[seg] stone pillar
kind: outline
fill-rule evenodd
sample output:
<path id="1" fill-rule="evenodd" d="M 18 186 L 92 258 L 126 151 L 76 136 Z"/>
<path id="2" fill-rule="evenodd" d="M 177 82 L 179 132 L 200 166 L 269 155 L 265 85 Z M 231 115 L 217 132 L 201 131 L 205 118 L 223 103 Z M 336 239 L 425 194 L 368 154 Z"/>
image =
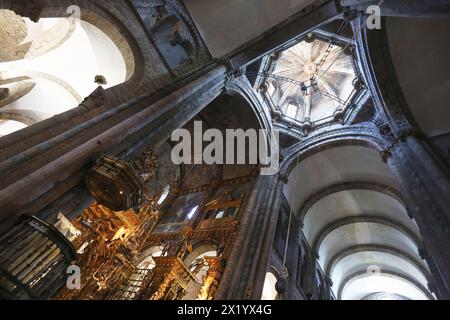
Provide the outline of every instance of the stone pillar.
<path id="1" fill-rule="evenodd" d="M 306 299 L 311 300 L 317 300 L 317 296 L 316 294 L 317 290 L 316 279 L 316 271 L 318 262 L 317 262 L 319 257 L 318 256 L 316 252 L 311 252 L 308 256 L 306 261 L 307 265 L 305 276 L 304 285 L 302 289 L 303 289 Z"/>
<path id="2" fill-rule="evenodd" d="M 252 191 L 247 198 L 241 209 L 242 215 L 237 236 L 231 252 L 227 261 L 225 270 L 215 297 L 216 300 L 239 300 L 260 299 L 268 266 L 270 253 L 276 226 L 277 214 L 279 210 L 282 188 L 283 184 L 277 175 L 271 176 L 258 176 L 253 187 Z"/>
<path id="3" fill-rule="evenodd" d="M 168 139 L 173 129 L 181 127 L 205 107 L 220 94 L 225 82 L 225 67 L 218 67 L 200 77 L 156 102 L 150 98 L 133 100 L 112 109 L 99 115 L 94 115 L 81 125 L 51 139 L 40 145 L 30 147 L 24 155 L 23 149 L 0 160 L 0 171 L 9 172 L 8 176 L 0 182 L 0 225 L 3 230 L 9 227 L 17 215 L 26 212 L 36 214 L 82 182 L 84 169 L 95 157 L 102 153 L 117 155 L 126 152 L 140 142 L 141 148 L 132 152 L 136 156 L 149 145 L 156 145 Z M 59 116 L 64 117 L 85 107 L 81 106 Z M 95 102 L 100 99 L 95 98 L 101 90 L 93 94 Z M 48 121 L 44 121 L 41 125 L 48 124 Z M 105 131 L 94 133 L 101 129 Z M 148 144 L 141 144 L 144 140 Z"/>
<path id="4" fill-rule="evenodd" d="M 57 223 L 57 216 L 60 212 L 64 214 L 69 220 L 73 220 L 77 217 L 87 208 L 95 201 L 88 192 L 84 186 L 81 182 L 77 187 L 73 188 L 48 206 L 36 214 L 38 218 L 51 224 Z"/>
<path id="5" fill-rule="evenodd" d="M 381 132 L 390 146 L 380 154 L 383 160 L 388 163 L 399 183 L 407 206 L 418 226 L 425 246 L 421 251 L 422 255 L 428 262 L 435 284 L 435 292 L 439 299 L 450 299 L 450 196 L 450 185 L 448 168 L 435 156 L 418 128 L 414 126 L 414 122 L 409 113 L 409 108 L 404 98 L 402 90 L 395 73 L 395 69 L 389 50 L 389 45 L 385 28 L 370 31 L 365 28 L 357 36 L 357 50 L 363 72 L 364 79 L 371 92 L 377 114 L 377 120 Z M 360 17 L 351 23 L 355 32 L 365 22 Z"/>
<path id="6" fill-rule="evenodd" d="M 406 140 L 395 145 L 388 152 L 387 162 L 400 184 L 406 204 L 418 226 L 425 246 L 420 251 L 421 256 L 426 260 L 430 268 L 434 281 L 435 288 L 431 288 L 440 299 L 450 299 L 450 218 L 450 186 L 448 178 L 424 147 L 420 140 L 413 136 L 409 136 Z"/>

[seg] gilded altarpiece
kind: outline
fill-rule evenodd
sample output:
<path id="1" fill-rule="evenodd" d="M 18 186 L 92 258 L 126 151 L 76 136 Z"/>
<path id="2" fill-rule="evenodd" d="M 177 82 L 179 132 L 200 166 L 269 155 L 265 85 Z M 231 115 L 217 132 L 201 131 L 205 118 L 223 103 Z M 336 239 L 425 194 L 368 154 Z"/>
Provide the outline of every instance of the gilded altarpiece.
<path id="1" fill-rule="evenodd" d="M 80 257 L 76 263 L 81 271 L 81 288 L 77 290 L 63 289 L 55 299 L 118 300 L 173 300 L 188 299 L 209 300 L 213 299 L 218 287 L 236 236 L 240 214 L 239 210 L 246 193 L 233 195 L 228 191 L 247 183 L 251 186 L 252 176 L 244 179 L 222 182 L 220 186 L 213 183 L 214 189 L 209 191 L 207 186 L 201 190 L 210 196 L 201 204 L 195 217 L 182 222 L 160 224 L 160 209 L 155 199 L 146 199 L 138 211 L 131 210 L 115 212 L 99 204 L 94 204 L 83 212 L 72 224 L 81 234 L 72 241 Z M 155 248 L 162 248 L 158 255 L 151 255 L 152 266 L 141 269 L 139 261 L 146 258 L 146 249 Z M 208 244 L 210 250 L 204 254 L 198 251 L 198 244 Z M 200 190 L 183 190 L 181 194 L 195 193 Z M 169 211 L 165 215 L 174 214 Z M 214 255 L 207 255 L 214 251 Z"/>

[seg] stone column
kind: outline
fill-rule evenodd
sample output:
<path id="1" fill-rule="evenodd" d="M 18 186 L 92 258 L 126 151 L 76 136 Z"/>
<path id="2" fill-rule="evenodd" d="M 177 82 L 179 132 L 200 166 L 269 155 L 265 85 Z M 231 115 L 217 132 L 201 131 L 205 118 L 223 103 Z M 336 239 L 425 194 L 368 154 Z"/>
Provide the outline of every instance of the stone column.
<path id="1" fill-rule="evenodd" d="M 388 163 L 399 183 L 407 206 L 418 225 L 425 246 L 421 251 L 423 257 L 427 260 L 433 277 L 435 281 L 435 291 L 438 297 L 444 299 L 450 299 L 450 196 L 450 185 L 448 168 L 435 156 L 409 114 L 409 108 L 404 98 L 403 93 L 395 73 L 395 67 L 389 52 L 389 46 L 385 28 L 379 30 L 371 30 L 363 29 L 361 33 L 357 33 L 357 50 L 363 72 L 364 80 L 371 92 L 377 115 L 377 121 L 381 132 L 390 146 L 382 153 L 382 159 Z M 354 31 L 365 22 L 360 17 L 353 22 Z"/>
<path id="2" fill-rule="evenodd" d="M 231 252 L 226 263 L 226 267 L 217 292 L 215 296 L 215 300 L 239 300 L 260 299 L 267 270 L 270 252 L 272 244 L 276 226 L 277 215 L 279 211 L 280 202 L 283 183 L 279 179 L 277 174 L 272 176 L 258 176 L 253 187 L 253 191 L 248 196 L 241 210 L 242 215 L 237 236 Z"/>
<path id="3" fill-rule="evenodd" d="M 47 141 L 43 144 L 29 148 L 25 154 L 20 153 L 0 162 L 0 171 L 10 172 L 7 178 L 0 181 L 0 206 L 3 210 L 0 214 L 0 224 L 2 229 L 6 229 L 20 213 L 37 213 L 83 181 L 83 170 L 95 157 L 102 153 L 117 155 L 125 153 L 137 155 L 149 145 L 156 145 L 170 137 L 172 130 L 181 127 L 219 95 L 224 85 L 225 79 L 225 67 L 218 67 L 209 72 L 163 98 L 157 101 L 146 99 L 128 102 L 98 116 L 94 116 L 82 125 Z M 86 139 L 86 135 L 100 127 L 105 127 L 104 131 Z M 120 119 L 113 120 L 104 116 L 108 113 L 120 115 Z M 138 151 L 133 147 L 137 144 L 141 145 Z"/>
<path id="4" fill-rule="evenodd" d="M 63 213 L 69 220 L 73 220 L 78 216 L 88 207 L 94 202 L 94 200 L 81 182 L 77 187 L 73 188 L 48 206 L 36 214 L 38 218 L 47 222 L 53 225 L 57 220 L 57 216 L 59 212 Z"/>
<path id="5" fill-rule="evenodd" d="M 395 145 L 388 152 L 387 162 L 400 184 L 406 204 L 418 226 L 425 246 L 419 252 L 429 265 L 434 281 L 435 288 L 431 288 L 440 299 L 450 299 L 450 203 L 450 189 L 449 180 L 436 164 L 431 156 L 416 137 L 410 136 L 406 140 Z"/>

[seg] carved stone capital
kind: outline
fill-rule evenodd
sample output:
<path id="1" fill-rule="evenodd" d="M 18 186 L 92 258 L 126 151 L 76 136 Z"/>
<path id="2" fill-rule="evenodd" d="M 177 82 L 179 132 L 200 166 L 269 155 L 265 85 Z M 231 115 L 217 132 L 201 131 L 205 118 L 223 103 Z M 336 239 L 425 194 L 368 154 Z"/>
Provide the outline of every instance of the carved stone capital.
<path id="1" fill-rule="evenodd" d="M 80 105 L 88 109 L 93 109 L 101 106 L 105 104 L 105 98 L 104 89 L 100 86 L 99 86 L 88 96 L 84 99 Z"/>
<path id="2" fill-rule="evenodd" d="M 281 57 L 282 53 L 281 51 L 277 51 L 277 52 L 272 53 L 271 57 L 272 61 L 276 61 L 277 60 Z"/>
<path id="3" fill-rule="evenodd" d="M 383 149 L 385 150 L 380 151 L 380 155 L 383 162 L 386 163 L 387 163 L 388 160 L 392 155 L 391 151 L 388 149 Z"/>
<path id="4" fill-rule="evenodd" d="M 285 184 L 287 184 L 289 181 L 288 175 L 284 174 L 280 174 L 279 177 L 281 181 Z"/>
<path id="5" fill-rule="evenodd" d="M 392 133 L 391 126 L 390 128 L 389 124 L 385 123 L 380 125 L 379 126 L 379 130 L 382 135 L 387 136 Z"/>
<path id="6" fill-rule="evenodd" d="M 418 250 L 419 256 L 422 258 L 420 259 L 426 260 L 428 257 L 428 253 L 426 249 L 424 248 L 419 248 Z"/>
<path id="7" fill-rule="evenodd" d="M 405 142 L 409 139 L 407 138 L 413 137 L 417 139 L 421 139 L 425 136 L 424 135 L 420 130 L 410 127 L 412 128 L 408 128 L 402 129 L 399 133 L 399 139 L 401 142 Z"/>
<path id="8" fill-rule="evenodd" d="M 344 8 L 343 12 L 343 16 L 347 21 L 351 21 L 355 19 L 360 15 L 360 11 L 352 9 L 346 8 Z"/>
<path id="9" fill-rule="evenodd" d="M 308 120 L 310 119 L 307 119 L 304 124 L 303 124 L 301 128 L 304 134 L 307 135 L 311 132 L 312 128 L 312 123 Z"/>

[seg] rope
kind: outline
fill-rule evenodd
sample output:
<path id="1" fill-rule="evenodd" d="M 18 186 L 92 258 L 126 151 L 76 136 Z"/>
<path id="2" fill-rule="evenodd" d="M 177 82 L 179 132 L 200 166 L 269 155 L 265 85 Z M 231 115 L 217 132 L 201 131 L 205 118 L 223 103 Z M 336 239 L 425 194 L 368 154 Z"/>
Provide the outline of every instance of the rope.
<path id="1" fill-rule="evenodd" d="M 288 227 L 286 238 L 286 242 L 285 247 L 283 259 L 283 267 L 286 271 L 287 269 L 286 264 L 288 248 L 289 244 L 290 232 L 292 219 L 294 203 L 294 197 L 295 191 L 297 188 L 297 179 L 295 179 L 294 184 L 294 188 L 292 189 L 291 202 L 289 218 Z M 295 169 L 299 162 L 297 158 Z"/>

